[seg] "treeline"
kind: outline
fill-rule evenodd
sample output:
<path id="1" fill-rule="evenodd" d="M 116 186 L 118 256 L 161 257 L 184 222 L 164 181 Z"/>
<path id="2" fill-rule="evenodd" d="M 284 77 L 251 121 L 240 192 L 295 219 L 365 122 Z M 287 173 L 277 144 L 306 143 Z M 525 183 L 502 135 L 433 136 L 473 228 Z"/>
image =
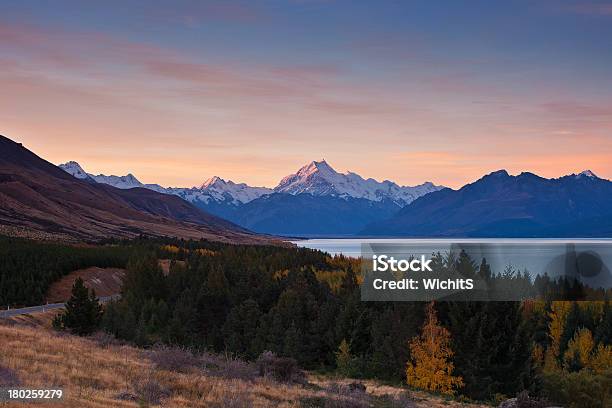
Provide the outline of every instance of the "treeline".
<path id="1" fill-rule="evenodd" d="M 414 360 L 409 343 L 422 334 L 426 303 L 406 302 L 361 302 L 360 297 L 359 261 L 342 257 L 333 258 L 314 250 L 256 246 L 240 246 L 195 242 L 175 241 L 130 258 L 121 301 L 109 304 L 103 317 L 103 328 L 116 336 L 146 347 L 157 342 L 219 352 L 231 352 L 251 360 L 267 350 L 296 359 L 306 369 L 339 369 L 343 374 L 354 377 L 368 377 L 394 381 L 406 381 L 407 363 Z M 434 304 L 444 334 L 448 332 L 451 367 L 455 388 L 449 391 L 477 400 L 492 400 L 524 391 L 570 405 L 577 395 L 594 400 L 593 404 L 576 406 L 605 406 L 611 375 L 612 312 L 608 302 L 541 302 L 443 302 Z M 476 264 L 464 254 L 446 259 L 447 267 L 457 268 L 468 274 L 487 276 L 492 274 L 486 262 Z M 164 276 L 157 262 L 158 257 L 172 257 L 169 276 Z"/>
<path id="2" fill-rule="evenodd" d="M 133 250 L 133 244 L 117 243 L 112 245 L 80 246 L 49 242 L 44 242 L 0 236 L 0 309 L 8 306 L 15 307 L 41 304 L 47 290 L 52 283 L 72 271 L 92 266 L 105 267 L 125 267 L 128 259 Z"/>

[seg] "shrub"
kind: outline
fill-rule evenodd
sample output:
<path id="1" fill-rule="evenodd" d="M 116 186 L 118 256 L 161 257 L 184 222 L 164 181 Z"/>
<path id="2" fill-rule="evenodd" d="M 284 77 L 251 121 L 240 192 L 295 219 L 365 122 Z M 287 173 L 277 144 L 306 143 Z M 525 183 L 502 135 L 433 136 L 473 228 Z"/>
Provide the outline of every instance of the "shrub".
<path id="1" fill-rule="evenodd" d="M 259 357 L 256 363 L 259 375 L 265 377 L 271 377 L 280 382 L 290 383 L 295 382 L 304 382 L 304 374 L 298 367 L 296 360 L 292 358 L 280 357 L 269 351 L 264 351 Z"/>
<path id="2" fill-rule="evenodd" d="M 248 363 L 243 360 L 231 357 L 227 357 L 221 366 L 218 372 L 220 376 L 230 379 L 235 379 L 250 380 L 254 379 L 257 373 L 255 369 Z"/>
<path id="3" fill-rule="evenodd" d="M 607 370 L 601 374 L 596 374 L 588 370 L 583 369 L 582 371 L 569 373 L 564 371 L 555 372 L 544 374 L 543 383 L 544 395 L 550 400 L 556 403 L 562 404 L 569 408 L 606 408 L 612 406 L 612 400 L 610 383 L 612 385 L 612 369 Z"/>
<path id="4" fill-rule="evenodd" d="M 162 399 L 170 397 L 170 392 L 157 381 L 157 380 L 150 375 L 137 381 L 132 384 L 135 394 L 140 402 L 147 405 L 159 405 Z"/>
<path id="5" fill-rule="evenodd" d="M 178 372 L 186 372 L 193 368 L 199 362 L 192 352 L 187 349 L 178 347 L 158 346 L 148 353 L 148 358 L 154 363 L 156 368 L 169 371 Z"/>
<path id="6" fill-rule="evenodd" d="M 211 375 L 231 379 L 241 379 L 250 380 L 255 378 L 257 374 L 257 370 L 250 364 L 244 361 L 229 355 L 224 356 L 208 353 L 204 353 L 199 356 L 199 363 L 201 367 Z"/>

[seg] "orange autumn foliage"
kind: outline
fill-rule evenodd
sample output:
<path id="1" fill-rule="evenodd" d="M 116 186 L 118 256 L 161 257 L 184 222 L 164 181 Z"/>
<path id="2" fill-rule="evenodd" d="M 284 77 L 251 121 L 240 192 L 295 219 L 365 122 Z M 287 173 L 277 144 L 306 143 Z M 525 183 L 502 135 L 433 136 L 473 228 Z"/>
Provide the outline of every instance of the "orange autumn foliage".
<path id="1" fill-rule="evenodd" d="M 450 347 L 450 332 L 439 324 L 433 302 L 428 305 L 426 312 L 426 320 L 422 328 L 422 333 L 411 340 L 410 347 L 412 361 L 408 361 L 406 370 L 407 382 L 410 386 L 428 391 L 437 392 L 444 394 L 453 395 L 456 389 L 464 385 L 462 377 L 452 375 L 454 368 L 451 358 L 454 354 Z"/>

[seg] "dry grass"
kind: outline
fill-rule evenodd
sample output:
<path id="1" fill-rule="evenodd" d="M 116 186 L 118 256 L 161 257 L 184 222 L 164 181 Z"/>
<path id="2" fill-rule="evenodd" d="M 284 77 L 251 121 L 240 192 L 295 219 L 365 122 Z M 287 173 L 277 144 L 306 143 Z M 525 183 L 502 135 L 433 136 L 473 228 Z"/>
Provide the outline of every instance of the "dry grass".
<path id="1" fill-rule="evenodd" d="M 211 374 L 199 368 L 177 369 L 158 356 L 156 362 L 152 361 L 150 352 L 109 341 L 58 334 L 43 326 L 24 325 L 22 320 L 0 321 L 0 365 L 8 375 L 16 376 L 24 387 L 63 387 L 66 397 L 62 403 L 45 403 L 45 407 L 134 407 L 160 404 L 165 407 L 294 407 L 415 407 L 456 406 L 460 405 L 430 398 L 423 400 L 408 398 L 405 392 L 398 388 L 377 386 L 374 382 L 366 382 L 368 393 L 347 391 L 347 389 L 321 377 L 309 377 L 311 384 L 306 386 L 279 383 L 269 378 L 255 377 L 251 379 L 230 378 Z"/>

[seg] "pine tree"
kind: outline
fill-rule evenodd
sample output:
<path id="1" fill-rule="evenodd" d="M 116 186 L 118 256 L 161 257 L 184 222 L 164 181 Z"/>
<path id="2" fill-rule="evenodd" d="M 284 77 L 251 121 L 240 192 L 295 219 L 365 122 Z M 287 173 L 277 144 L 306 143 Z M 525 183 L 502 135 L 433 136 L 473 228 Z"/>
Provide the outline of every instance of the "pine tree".
<path id="1" fill-rule="evenodd" d="M 336 353 L 335 352 L 336 358 L 336 365 L 339 373 L 345 376 L 350 376 L 352 358 L 350 350 L 350 346 L 346 340 L 347 339 L 343 339 L 340 344 Z"/>
<path id="2" fill-rule="evenodd" d="M 91 334 L 99 325 L 102 315 L 102 309 L 100 305 L 93 289 L 89 290 L 85 286 L 83 281 L 80 277 L 75 280 L 72 289 L 71 298 L 67 301 L 65 311 L 54 318 L 53 325 L 56 329 L 68 329 L 74 334 L 82 336 Z"/>
<path id="3" fill-rule="evenodd" d="M 478 271 L 479 277 L 486 280 L 490 280 L 492 276 L 491 266 L 487 263 L 486 258 L 482 257 L 482 261 Z"/>
<path id="4" fill-rule="evenodd" d="M 609 345 L 612 344 L 612 307 L 610 303 L 609 299 L 606 299 L 604 304 L 603 313 L 600 321 L 597 327 L 595 334 L 595 340 L 597 344 Z"/>
<path id="5" fill-rule="evenodd" d="M 257 355 L 257 351 L 253 348 L 253 343 L 256 337 L 258 327 L 261 316 L 261 312 L 256 301 L 249 298 L 231 310 L 224 324 L 223 329 L 224 339 L 227 349 L 247 356 L 254 359 Z"/>
<path id="6" fill-rule="evenodd" d="M 452 375 L 454 366 L 451 360 L 453 353 L 450 347 L 451 338 L 449 331 L 440 325 L 432 302 L 426 308 L 426 320 L 422 328 L 421 334 L 413 339 L 410 344 L 411 360 L 407 364 L 406 372 L 407 383 L 411 386 L 429 391 L 452 395 L 456 388 L 463 386 L 463 381 L 461 377 Z"/>

